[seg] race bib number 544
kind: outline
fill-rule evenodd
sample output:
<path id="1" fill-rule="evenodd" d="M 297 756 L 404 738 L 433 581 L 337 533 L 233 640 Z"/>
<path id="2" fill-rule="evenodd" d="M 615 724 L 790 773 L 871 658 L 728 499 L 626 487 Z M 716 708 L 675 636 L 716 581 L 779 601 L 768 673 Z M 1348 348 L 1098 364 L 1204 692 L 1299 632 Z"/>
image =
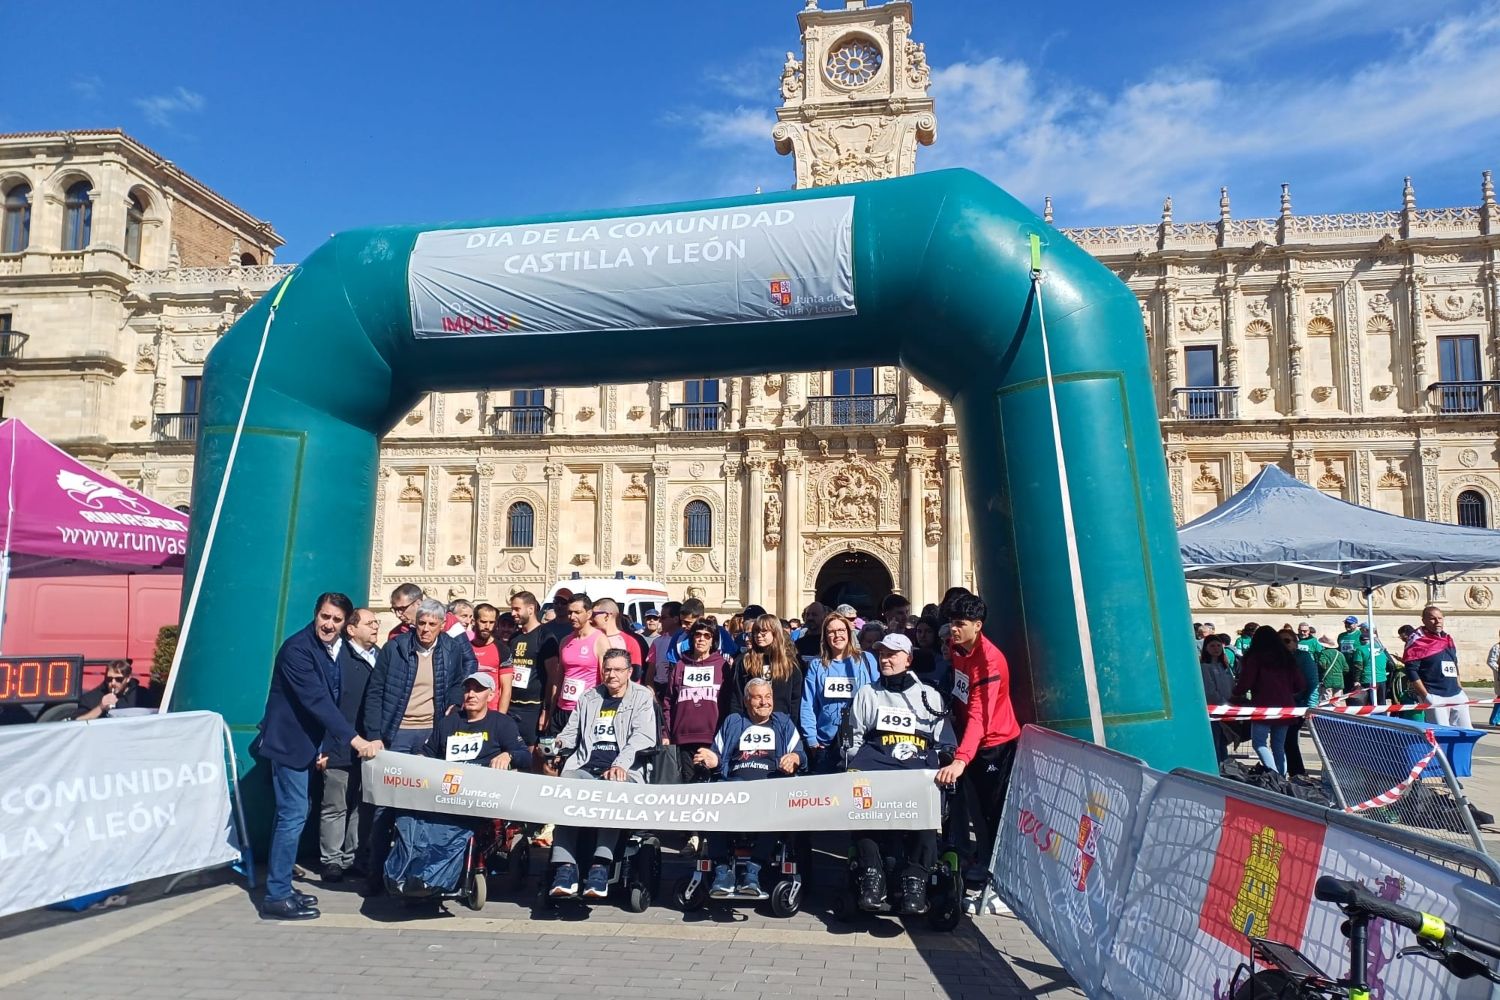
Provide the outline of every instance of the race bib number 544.
<path id="1" fill-rule="evenodd" d="M 481 733 L 458 733 L 449 737 L 446 744 L 445 759 L 450 762 L 467 762 L 476 759 L 483 746 L 485 736 Z"/>

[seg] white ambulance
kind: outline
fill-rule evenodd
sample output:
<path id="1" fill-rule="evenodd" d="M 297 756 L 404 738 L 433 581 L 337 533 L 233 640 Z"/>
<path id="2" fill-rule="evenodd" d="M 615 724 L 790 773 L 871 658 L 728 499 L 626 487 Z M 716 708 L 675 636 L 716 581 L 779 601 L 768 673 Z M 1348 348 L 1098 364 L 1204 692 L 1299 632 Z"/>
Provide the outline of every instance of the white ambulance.
<path id="1" fill-rule="evenodd" d="M 632 622 L 639 626 L 647 612 L 660 612 L 661 607 L 669 598 L 666 587 L 658 581 L 625 576 L 617 573 L 614 578 L 600 577 L 586 577 L 575 574 L 572 578 L 560 581 L 547 592 L 545 602 L 551 603 L 559 591 L 565 589 L 574 594 L 585 593 L 594 601 L 607 597 L 617 602 Z"/>

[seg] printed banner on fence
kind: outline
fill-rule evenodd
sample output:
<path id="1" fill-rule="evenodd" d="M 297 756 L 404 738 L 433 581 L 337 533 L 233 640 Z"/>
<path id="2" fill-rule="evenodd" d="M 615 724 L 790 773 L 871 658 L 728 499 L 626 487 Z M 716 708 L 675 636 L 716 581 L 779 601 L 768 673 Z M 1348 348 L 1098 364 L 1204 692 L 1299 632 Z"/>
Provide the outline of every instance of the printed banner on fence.
<path id="1" fill-rule="evenodd" d="M 1107 929 L 1112 927 L 1132 865 L 1139 808 L 1155 780 L 1138 760 L 1029 725 L 1023 730 L 992 863 L 996 883 L 1014 912 L 1040 933 L 1087 995 L 1096 996 L 1109 958 Z"/>
<path id="2" fill-rule="evenodd" d="M 241 857 L 231 818 L 229 786 L 225 773 L 224 723 L 215 712 L 193 712 L 53 725 L 0 727 L 0 916 L 130 883 L 231 862 Z"/>
<path id="3" fill-rule="evenodd" d="M 364 763 L 365 800 L 377 805 L 515 821 L 619 829 L 747 832 L 776 832 L 873 829 L 894 830 L 939 829 L 940 803 L 933 770 L 888 771 L 681 785 L 660 785 L 540 776 L 384 751 Z"/>
<path id="4" fill-rule="evenodd" d="M 852 248 L 853 197 L 837 197 L 614 218 L 423 232 L 418 236 L 408 264 L 413 334 L 419 338 L 545 334 L 608 330 L 637 330 L 816 318 L 855 314 Z"/>

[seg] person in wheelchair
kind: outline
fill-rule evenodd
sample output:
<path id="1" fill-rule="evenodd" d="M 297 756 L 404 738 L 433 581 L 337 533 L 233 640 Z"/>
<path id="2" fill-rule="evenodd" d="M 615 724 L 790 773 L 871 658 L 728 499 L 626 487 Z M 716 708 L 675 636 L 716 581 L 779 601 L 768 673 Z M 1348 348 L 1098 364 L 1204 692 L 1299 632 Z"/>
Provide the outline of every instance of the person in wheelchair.
<path id="1" fill-rule="evenodd" d="M 920 681 L 910 669 L 912 650 L 910 639 L 901 634 L 888 634 L 876 646 L 880 679 L 857 692 L 850 710 L 852 743 L 848 771 L 938 769 L 956 746 L 956 738 L 941 693 Z M 900 872 L 900 910 L 906 914 L 926 913 L 928 876 L 938 861 L 937 833 L 928 829 L 858 837 L 854 844 L 857 869 L 857 902 L 861 909 L 875 911 L 893 908 L 887 901 L 885 857 L 897 859 Z"/>
<path id="2" fill-rule="evenodd" d="M 453 763 L 462 763 L 504 769 L 516 764 L 519 769 L 527 769 L 531 755 L 515 721 L 510 715 L 489 709 L 489 700 L 495 689 L 495 679 L 481 671 L 470 674 L 462 683 L 462 698 L 459 710 L 440 717 L 428 742 L 422 750 L 425 756 Z"/>
<path id="3" fill-rule="evenodd" d="M 656 746 L 658 739 L 657 712 L 651 690 L 631 682 L 632 665 L 626 650 L 615 648 L 604 651 L 601 684 L 584 692 L 557 739 L 558 755 L 565 758 L 560 777 L 570 779 L 641 782 L 645 780 L 637 755 Z M 555 898 L 577 897 L 579 868 L 575 853 L 581 828 L 558 826 L 554 833 L 552 856 L 554 875 L 549 895 Z M 595 850 L 582 894 L 586 898 L 607 898 L 621 830 L 597 829 Z"/>
<path id="4" fill-rule="evenodd" d="M 772 681 L 759 676 L 747 682 L 744 692 L 744 711 L 726 716 L 711 747 L 697 749 L 692 762 L 713 772 L 715 780 L 744 781 L 793 775 L 806 768 L 809 760 L 796 726 L 789 716 L 773 711 L 774 697 Z M 708 839 L 706 853 L 717 865 L 709 896 L 716 898 L 742 896 L 758 899 L 766 898 L 759 881 L 760 868 L 771 860 L 777 844 L 774 833 L 755 834 L 750 859 L 743 868 L 738 886 L 731 855 L 733 835 L 715 831 Z"/>

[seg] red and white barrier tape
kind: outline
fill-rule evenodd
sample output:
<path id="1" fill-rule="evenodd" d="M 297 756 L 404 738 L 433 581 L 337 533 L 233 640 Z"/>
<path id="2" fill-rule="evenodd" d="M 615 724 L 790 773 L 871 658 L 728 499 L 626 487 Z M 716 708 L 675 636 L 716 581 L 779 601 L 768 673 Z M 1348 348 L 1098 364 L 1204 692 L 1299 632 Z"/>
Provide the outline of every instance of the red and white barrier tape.
<path id="1" fill-rule="evenodd" d="M 1471 699 L 1465 702 L 1444 703 L 1439 705 L 1429 703 L 1350 706 L 1327 703 L 1316 706 L 1318 710 L 1355 715 L 1368 715 L 1425 710 L 1441 707 L 1455 707 L 1460 704 L 1475 705 L 1495 705 L 1500 699 Z M 1313 709 L 1306 707 L 1263 707 L 1224 705 L 1212 705 L 1207 708 L 1211 718 L 1237 720 L 1250 719 L 1259 720 L 1293 718 L 1302 716 Z"/>
<path id="2" fill-rule="evenodd" d="M 1376 808 L 1392 805 L 1399 801 L 1410 787 L 1418 780 L 1437 753 L 1439 748 L 1430 730 L 1425 735 L 1432 746 L 1430 751 L 1414 765 L 1406 778 L 1396 786 L 1359 804 L 1347 807 L 1345 812 L 1356 813 Z"/>

